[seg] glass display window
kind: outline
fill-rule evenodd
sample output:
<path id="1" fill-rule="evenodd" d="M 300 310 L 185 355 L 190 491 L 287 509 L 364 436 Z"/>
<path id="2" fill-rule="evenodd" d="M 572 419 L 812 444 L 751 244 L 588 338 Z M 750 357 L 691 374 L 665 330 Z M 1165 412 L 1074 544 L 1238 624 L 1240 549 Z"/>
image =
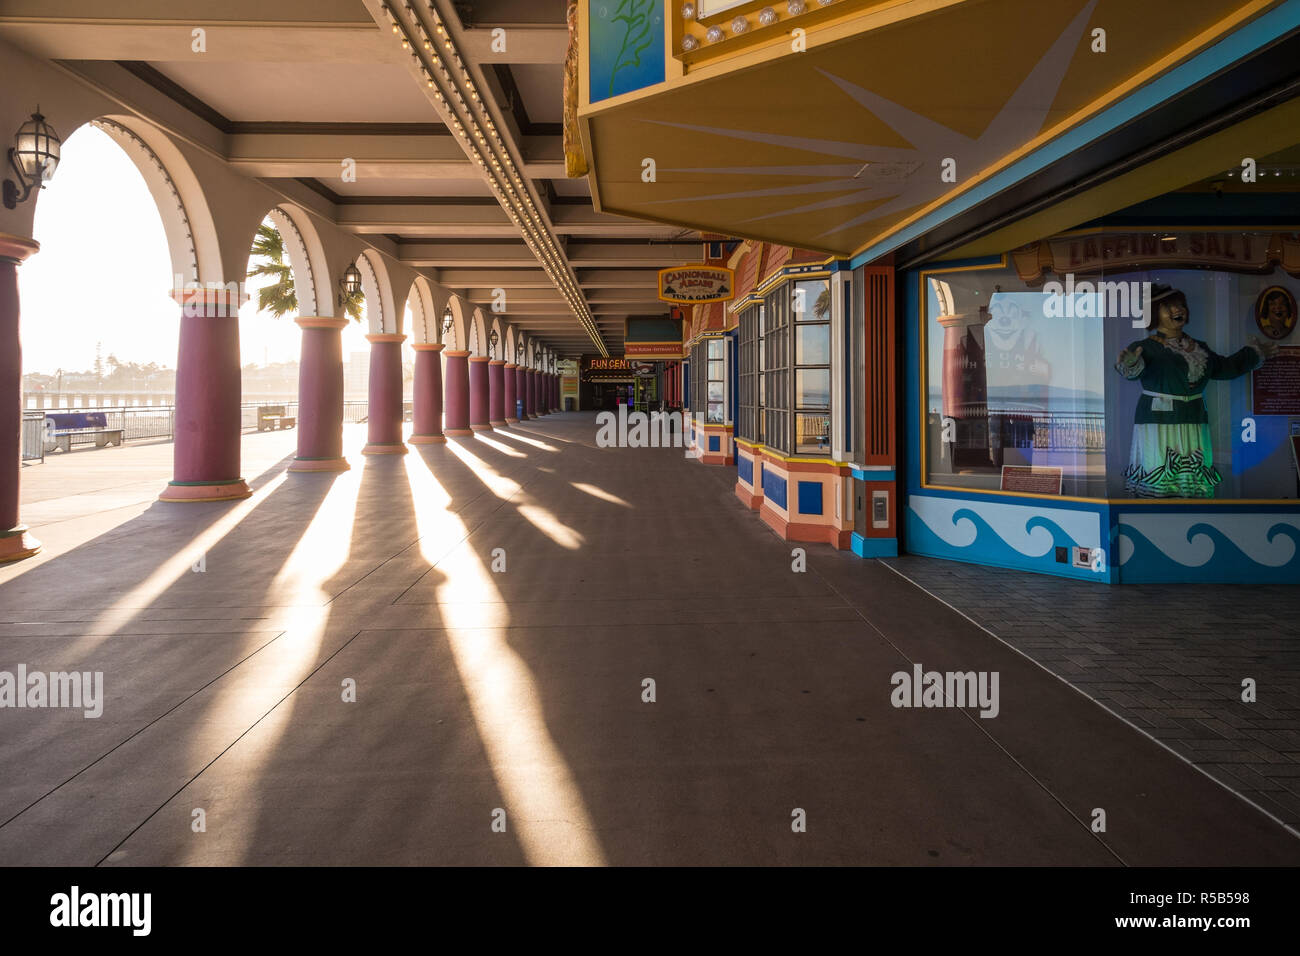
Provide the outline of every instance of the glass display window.
<path id="1" fill-rule="evenodd" d="M 1199 231 L 1172 233 L 1102 233 L 1056 237 L 1011 253 L 1005 265 L 922 273 L 924 481 L 931 486 L 1109 499 L 1272 499 L 1297 497 L 1297 472 L 1292 437 L 1300 433 L 1300 337 L 1295 334 L 1300 278 L 1300 243 L 1293 234 Z"/>

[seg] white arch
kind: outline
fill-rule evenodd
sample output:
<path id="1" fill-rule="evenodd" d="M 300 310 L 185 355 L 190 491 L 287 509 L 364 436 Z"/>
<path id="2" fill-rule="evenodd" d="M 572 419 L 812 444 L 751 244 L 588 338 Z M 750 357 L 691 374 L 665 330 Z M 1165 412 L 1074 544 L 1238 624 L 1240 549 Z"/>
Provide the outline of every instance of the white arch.
<path id="1" fill-rule="evenodd" d="M 469 332 L 466 316 L 466 304 L 459 296 L 452 294 L 447 301 L 451 309 L 453 319 L 450 343 L 442 332 L 441 322 L 439 326 L 439 333 L 448 349 L 457 350 L 468 350 Z"/>
<path id="2" fill-rule="evenodd" d="M 173 283 L 182 288 L 188 283 L 227 283 L 222 265 L 217 231 L 202 188 L 196 176 L 177 148 L 160 129 L 135 116 L 107 115 L 94 120 L 90 124 L 108 135 L 130 158 L 141 174 L 154 200 L 162 222 L 172 263 Z"/>
<path id="3" fill-rule="evenodd" d="M 362 277 L 362 287 L 365 298 L 368 329 L 371 334 L 394 333 L 400 331 L 400 317 L 392 300 L 391 284 L 386 267 L 380 255 L 367 248 L 358 255 L 356 263 Z"/>
<path id="4" fill-rule="evenodd" d="M 439 338 L 439 325 L 441 317 L 436 308 L 432 287 L 428 279 L 418 274 L 407 291 L 405 308 L 409 308 L 412 313 L 412 327 L 409 331 L 412 342 L 421 344 L 438 342 Z"/>
<path id="5" fill-rule="evenodd" d="M 298 300 L 299 314 L 303 316 L 317 316 L 322 314 L 322 307 L 329 311 L 329 270 L 323 245 L 311 217 L 299 207 L 286 203 L 272 208 L 267 215 L 281 235 L 293 274 L 295 292 Z"/>
<path id="6" fill-rule="evenodd" d="M 486 357 L 488 353 L 487 322 L 481 307 L 474 307 L 470 317 L 471 326 L 470 335 L 470 348 L 473 355 Z"/>

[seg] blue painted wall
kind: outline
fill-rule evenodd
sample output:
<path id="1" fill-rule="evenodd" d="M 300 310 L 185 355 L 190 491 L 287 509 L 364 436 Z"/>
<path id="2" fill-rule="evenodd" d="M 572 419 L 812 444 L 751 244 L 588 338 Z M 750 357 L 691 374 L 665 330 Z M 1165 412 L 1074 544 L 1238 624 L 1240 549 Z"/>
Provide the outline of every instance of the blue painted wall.
<path id="1" fill-rule="evenodd" d="M 787 508 L 787 483 L 786 478 L 761 466 L 763 492 L 765 497 L 783 509 Z"/>

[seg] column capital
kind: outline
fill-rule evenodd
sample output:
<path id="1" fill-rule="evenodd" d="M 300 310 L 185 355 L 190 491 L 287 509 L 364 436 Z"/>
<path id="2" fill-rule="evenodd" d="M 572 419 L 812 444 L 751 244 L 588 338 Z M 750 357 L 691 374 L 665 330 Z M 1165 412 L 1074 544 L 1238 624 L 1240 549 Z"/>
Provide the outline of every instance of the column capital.
<path id="1" fill-rule="evenodd" d="M 515 369 L 519 367 L 516 363 L 510 362 L 506 362 L 504 367 L 508 370 Z"/>
<path id="2" fill-rule="evenodd" d="M 349 320 L 345 318 L 301 316 L 294 320 L 302 329 L 315 328 L 341 330 L 348 325 Z"/>
<path id="3" fill-rule="evenodd" d="M 447 350 L 444 354 L 449 358 L 456 358 L 469 357 L 470 353 L 468 350 Z"/>
<path id="4" fill-rule="evenodd" d="M 182 308 L 182 315 L 214 318 L 219 317 L 237 317 L 239 308 L 250 298 L 237 289 L 233 290 L 224 285 L 213 285 L 203 286 L 196 283 L 182 288 L 171 290 L 171 296 Z"/>
<path id="5" fill-rule="evenodd" d="M 40 250 L 40 244 L 33 239 L 23 237 L 7 233 L 0 232 L 0 259 L 7 259 L 13 261 L 16 265 Z"/>
<path id="6" fill-rule="evenodd" d="M 493 359 L 488 363 L 492 366 L 505 366 L 507 363 L 503 360 L 499 360 Z"/>
<path id="7" fill-rule="evenodd" d="M 412 348 L 418 352 L 424 351 L 437 352 L 441 351 L 445 346 L 441 343 L 413 343 Z"/>
<path id="8" fill-rule="evenodd" d="M 367 334 L 365 337 L 368 342 L 373 343 L 400 343 L 406 341 L 406 335 L 399 333 L 376 333 L 374 334 Z"/>
<path id="9" fill-rule="evenodd" d="M 489 358 L 486 356 L 471 356 L 469 359 L 470 362 L 479 363 L 488 362 Z"/>

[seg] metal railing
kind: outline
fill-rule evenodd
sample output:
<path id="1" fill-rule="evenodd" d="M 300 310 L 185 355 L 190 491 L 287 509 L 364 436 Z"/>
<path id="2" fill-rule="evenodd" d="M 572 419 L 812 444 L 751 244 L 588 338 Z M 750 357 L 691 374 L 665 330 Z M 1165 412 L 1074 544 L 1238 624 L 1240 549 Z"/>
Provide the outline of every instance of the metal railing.
<path id="1" fill-rule="evenodd" d="M 43 412 L 35 414 L 28 412 L 24 412 L 21 425 L 21 461 L 44 461 L 45 416 Z"/>
<path id="2" fill-rule="evenodd" d="M 114 408 L 97 408 L 92 410 L 105 416 L 106 429 L 122 429 L 124 442 L 173 439 L 175 432 L 175 405 L 160 406 L 130 406 Z M 43 410 L 24 410 L 22 424 L 22 461 L 44 461 L 46 415 L 72 410 L 51 408 Z M 286 416 L 298 417 L 298 402 L 246 402 L 241 404 L 241 427 L 243 431 L 257 431 L 259 409 L 273 405 L 284 407 Z M 344 401 L 343 406 L 343 423 L 348 424 L 366 421 L 368 413 L 368 401 Z"/>

